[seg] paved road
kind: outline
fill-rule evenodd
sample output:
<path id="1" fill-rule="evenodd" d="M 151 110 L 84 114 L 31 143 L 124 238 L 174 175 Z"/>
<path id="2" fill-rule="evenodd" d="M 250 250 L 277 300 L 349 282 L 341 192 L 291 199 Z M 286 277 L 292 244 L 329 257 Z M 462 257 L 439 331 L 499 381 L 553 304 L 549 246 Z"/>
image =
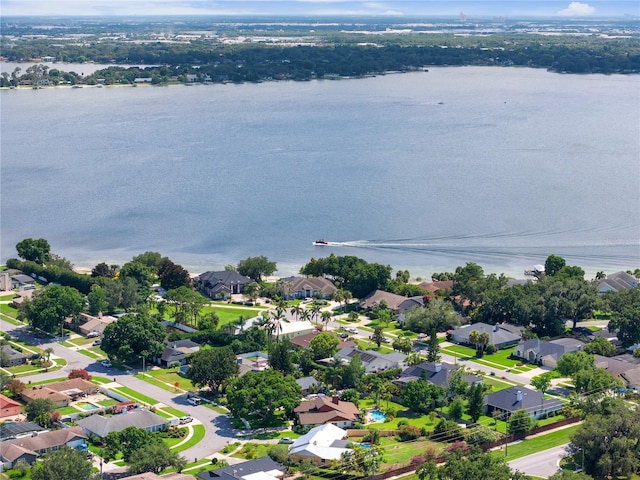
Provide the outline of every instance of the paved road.
<path id="1" fill-rule="evenodd" d="M 559 462 L 566 454 L 565 448 L 569 444 L 565 444 L 553 448 L 532 454 L 509 462 L 512 469 L 517 470 L 526 474 L 544 478 L 548 478 L 559 470 Z"/>
<path id="2" fill-rule="evenodd" d="M 35 382 L 43 380 L 66 377 L 71 370 L 81 368 L 87 370 L 90 374 L 110 378 L 122 385 L 149 396 L 166 405 L 188 413 L 204 425 L 206 432 L 205 439 L 194 446 L 180 453 L 190 462 L 209 456 L 223 448 L 228 442 L 235 440 L 235 432 L 228 417 L 220 414 L 204 406 L 193 406 L 187 403 L 184 394 L 169 392 L 139 379 L 133 375 L 138 371 L 129 371 L 125 372 L 112 368 L 106 369 L 99 362 L 77 352 L 72 349 L 61 345 L 56 340 L 39 338 L 28 333 L 24 327 L 17 327 L 2 321 L 2 328 L 13 336 L 44 349 L 51 346 L 54 350 L 54 355 L 63 358 L 67 361 L 67 365 L 61 370 L 33 375 L 20 378 L 26 382 L 30 381 Z"/>

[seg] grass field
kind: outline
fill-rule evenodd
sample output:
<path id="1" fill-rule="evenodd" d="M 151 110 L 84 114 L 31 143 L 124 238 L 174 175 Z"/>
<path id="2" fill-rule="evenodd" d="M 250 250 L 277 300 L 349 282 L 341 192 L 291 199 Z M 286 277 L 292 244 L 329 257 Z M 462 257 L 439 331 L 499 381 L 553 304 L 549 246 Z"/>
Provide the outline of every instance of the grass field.
<path id="1" fill-rule="evenodd" d="M 117 387 L 112 389 L 112 390 L 125 396 L 135 401 L 149 405 L 154 405 L 159 402 L 154 399 L 145 395 L 135 391 L 127 387 L 121 386 L 123 387 Z"/>
<path id="2" fill-rule="evenodd" d="M 475 350 L 471 348 L 459 345 L 449 345 L 451 346 L 442 347 L 440 351 L 464 360 L 469 361 L 503 370 L 510 370 L 515 373 L 519 373 L 529 371 L 538 367 L 534 365 L 522 364 L 522 360 L 509 358 L 513 351 L 513 348 L 500 350 L 494 354 L 485 354 L 483 358 L 477 358 L 475 355 Z"/>
<path id="3" fill-rule="evenodd" d="M 506 459 L 509 461 L 522 457 L 570 442 L 570 438 L 573 433 L 578 427 L 577 425 L 525 440 L 521 442 L 508 445 Z M 504 456 L 504 450 L 495 450 L 492 454 L 499 456 Z"/>
<path id="4" fill-rule="evenodd" d="M 422 439 L 409 442 L 398 442 L 392 437 L 386 437 L 380 439 L 380 445 L 384 448 L 383 459 L 383 465 L 403 465 L 408 463 L 413 457 L 426 451 L 432 449 L 438 452 L 443 448 L 443 444 L 439 444 L 426 439 Z"/>

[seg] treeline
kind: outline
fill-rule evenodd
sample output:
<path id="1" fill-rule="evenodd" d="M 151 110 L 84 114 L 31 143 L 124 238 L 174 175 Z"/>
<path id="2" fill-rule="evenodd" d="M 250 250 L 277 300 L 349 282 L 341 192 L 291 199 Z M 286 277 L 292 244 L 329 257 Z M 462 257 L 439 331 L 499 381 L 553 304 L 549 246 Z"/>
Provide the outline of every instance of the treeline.
<path id="1" fill-rule="evenodd" d="M 289 46 L 245 44 L 226 45 L 207 39 L 197 40 L 187 43 L 161 43 L 135 44 L 124 42 L 112 42 L 88 43 L 84 45 L 54 44 L 45 39 L 24 41 L 12 45 L 4 43 L 0 48 L 0 54 L 10 61 L 24 61 L 45 56 L 54 56 L 59 61 L 76 63 L 90 61 L 98 63 L 156 65 L 142 69 L 111 69 L 98 71 L 81 81 L 91 84 L 102 78 L 107 84 L 130 83 L 137 77 L 151 78 L 157 83 L 185 80 L 186 74 L 197 74 L 197 81 L 224 82 L 246 82 L 283 79 L 304 80 L 337 77 L 358 77 L 392 71 L 412 71 L 431 65 L 440 66 L 485 65 L 525 66 L 569 73 L 640 73 L 640 41 L 632 38 L 606 39 L 595 37 L 562 37 L 499 35 L 484 37 L 459 38 L 452 35 L 406 36 L 393 36 L 378 38 L 376 45 L 354 43 L 357 38 L 336 35 L 333 39 L 324 38 L 318 45 Z M 4 74 L 2 81 L 7 83 L 13 80 Z"/>

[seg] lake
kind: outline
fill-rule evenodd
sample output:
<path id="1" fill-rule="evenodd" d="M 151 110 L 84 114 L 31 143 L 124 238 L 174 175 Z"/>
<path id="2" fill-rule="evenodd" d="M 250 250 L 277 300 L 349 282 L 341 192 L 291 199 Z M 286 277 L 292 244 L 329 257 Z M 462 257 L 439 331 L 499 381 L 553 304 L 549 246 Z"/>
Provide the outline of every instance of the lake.
<path id="1" fill-rule="evenodd" d="M 195 273 L 220 268 L 250 256 L 265 255 L 278 264 L 278 275 L 295 274 L 312 256 L 353 255 L 425 277 L 474 261 L 490 271 L 522 278 L 524 270 L 554 254 L 584 268 L 589 279 L 602 269 L 606 273 L 640 267 L 640 76 L 561 75 L 533 69 L 490 67 L 452 67 L 354 80 L 192 86 L 23 89 L 1 91 L 1 259 L 15 256 L 15 244 L 25 237 L 47 237 L 53 250 L 78 266 L 91 267 L 100 262 L 122 264 L 143 251 L 158 251 Z M 318 237 L 339 244 L 323 247 L 311 246 Z"/>

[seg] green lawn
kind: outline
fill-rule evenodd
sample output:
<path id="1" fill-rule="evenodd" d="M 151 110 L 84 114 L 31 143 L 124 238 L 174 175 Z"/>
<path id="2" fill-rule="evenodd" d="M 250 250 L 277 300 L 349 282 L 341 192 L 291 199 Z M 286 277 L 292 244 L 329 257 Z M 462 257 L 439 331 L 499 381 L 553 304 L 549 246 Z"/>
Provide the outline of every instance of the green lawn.
<path id="1" fill-rule="evenodd" d="M 465 360 L 504 370 L 509 369 L 516 373 L 532 370 L 537 367 L 534 365 L 523 364 L 522 360 L 509 358 L 513 351 L 513 347 L 501 350 L 493 354 L 485 354 L 482 359 L 475 357 L 475 349 L 459 345 L 453 345 L 442 347 L 441 351 Z"/>
<path id="2" fill-rule="evenodd" d="M 188 378 L 179 375 L 175 369 L 169 369 L 155 368 L 152 370 L 148 370 L 145 375 L 151 376 L 159 381 L 170 385 L 171 390 L 177 381 L 179 384 L 179 388 L 185 390 L 195 390 L 196 388 L 191 382 Z"/>
<path id="3" fill-rule="evenodd" d="M 506 458 L 508 461 L 512 460 L 541 451 L 564 444 L 569 442 L 571 436 L 578 427 L 577 425 L 525 440 L 517 443 L 508 445 Z M 504 449 L 493 451 L 494 455 L 504 456 Z"/>
<path id="4" fill-rule="evenodd" d="M 369 340 L 355 339 L 359 349 L 364 350 L 371 350 L 382 353 L 392 353 L 395 351 L 391 347 L 386 344 L 383 344 L 378 348 L 376 344 Z"/>
<path id="5" fill-rule="evenodd" d="M 8 304 L 0 304 L 0 313 L 1 313 L 15 320 L 17 318 L 17 314 L 18 312 L 16 308 Z M 15 325 L 20 325 L 23 323 L 17 322 L 17 319 Z M 6 320 L 6 317 L 3 317 L 3 320 Z"/>
<path id="6" fill-rule="evenodd" d="M 181 445 L 172 448 L 174 451 L 179 452 L 183 451 L 192 447 L 204 439 L 206 431 L 204 425 L 198 424 L 191 427 L 193 430 L 193 434 L 190 439 Z"/>
<path id="7" fill-rule="evenodd" d="M 127 387 L 120 387 L 112 388 L 112 390 L 125 396 L 135 401 L 149 405 L 154 405 L 159 402 L 154 399 L 145 395 L 135 391 Z"/>
<path id="8" fill-rule="evenodd" d="M 99 355 L 88 349 L 80 349 L 79 348 L 78 353 L 82 354 L 92 359 L 97 360 L 105 357 L 103 356 L 105 355 Z"/>
<path id="9" fill-rule="evenodd" d="M 385 437 L 380 439 L 380 445 L 384 448 L 383 459 L 383 465 L 387 466 L 392 465 L 403 465 L 409 463 L 412 458 L 417 455 L 423 453 L 428 449 L 432 448 L 439 452 L 445 445 L 441 444 L 425 439 L 421 439 L 409 442 L 398 442 L 392 437 Z"/>
<path id="10" fill-rule="evenodd" d="M 167 413 L 175 417 L 181 417 L 187 415 L 187 413 L 176 409 L 171 407 L 166 407 L 162 408 L 162 410 Z"/>
<path id="11" fill-rule="evenodd" d="M 232 455 L 232 457 L 241 458 L 248 460 L 259 458 L 266 456 L 269 449 L 272 445 L 268 444 L 262 444 L 247 442 L 242 448 L 242 449 Z"/>
<path id="12" fill-rule="evenodd" d="M 15 294 L 11 294 L 7 295 L 1 295 L 0 297 L 0 301 L 8 301 L 12 300 L 15 296 Z"/>

